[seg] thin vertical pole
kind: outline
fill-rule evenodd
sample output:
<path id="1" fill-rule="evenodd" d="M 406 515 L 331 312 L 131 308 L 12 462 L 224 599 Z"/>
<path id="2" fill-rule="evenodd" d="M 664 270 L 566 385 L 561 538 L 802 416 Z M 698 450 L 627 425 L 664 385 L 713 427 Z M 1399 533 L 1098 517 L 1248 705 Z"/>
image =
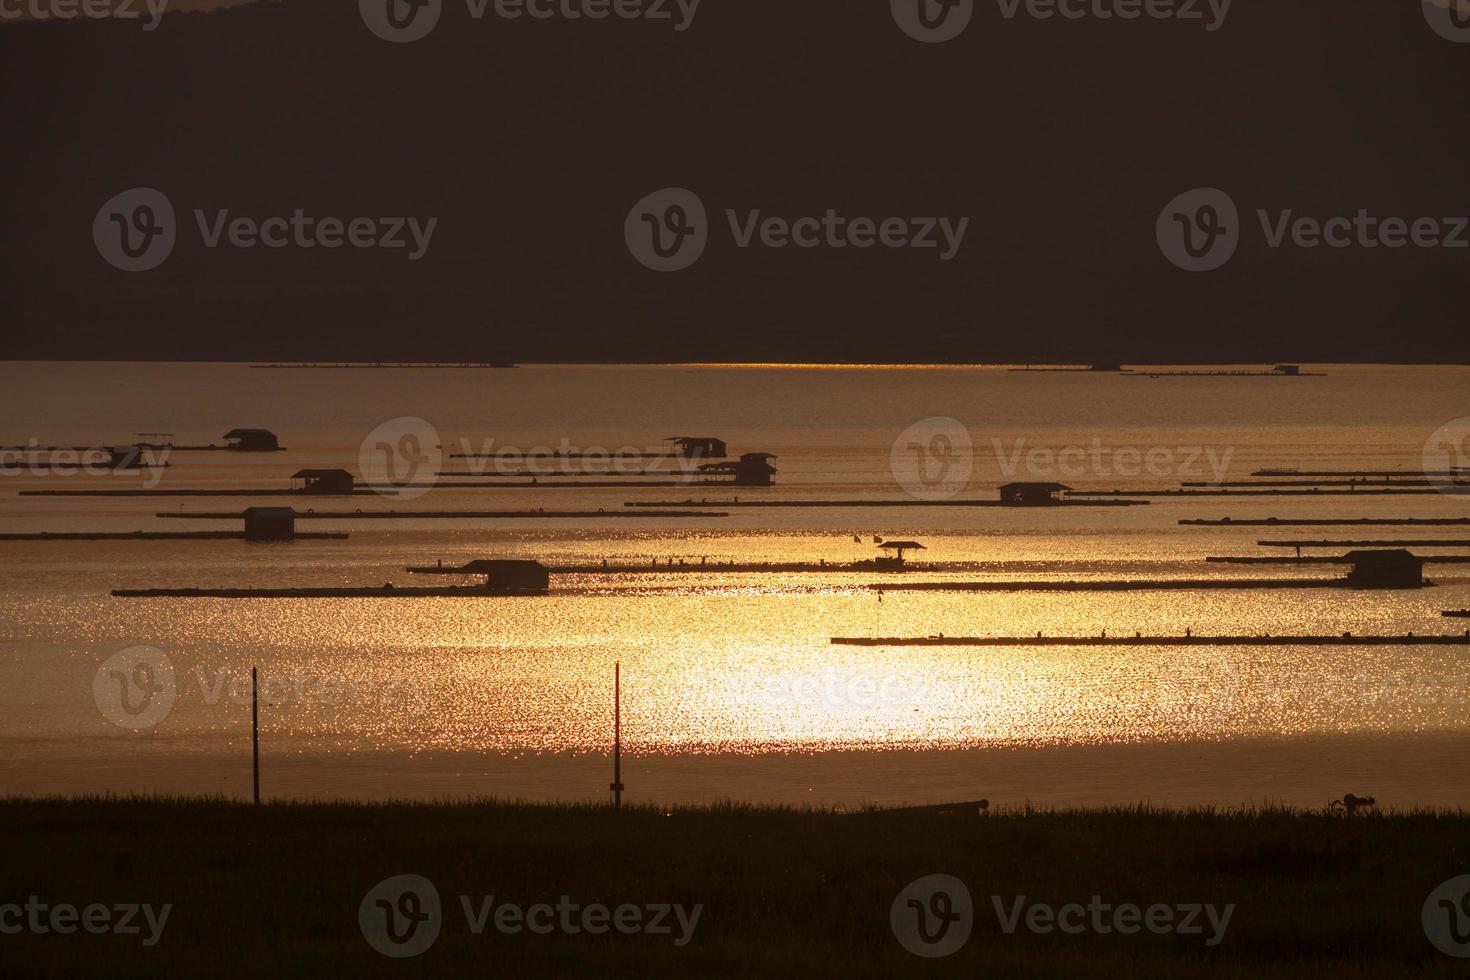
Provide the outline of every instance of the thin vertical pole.
<path id="1" fill-rule="evenodd" d="M 257 668 L 252 666 L 252 725 L 253 799 L 256 806 L 260 806 L 259 749 L 258 710 L 258 683 Z"/>
<path id="2" fill-rule="evenodd" d="M 615 721 L 614 760 L 614 779 L 610 787 L 614 795 L 614 808 L 620 808 L 622 792 L 624 788 L 621 778 L 621 748 L 620 683 L 620 661 L 615 666 Z"/>

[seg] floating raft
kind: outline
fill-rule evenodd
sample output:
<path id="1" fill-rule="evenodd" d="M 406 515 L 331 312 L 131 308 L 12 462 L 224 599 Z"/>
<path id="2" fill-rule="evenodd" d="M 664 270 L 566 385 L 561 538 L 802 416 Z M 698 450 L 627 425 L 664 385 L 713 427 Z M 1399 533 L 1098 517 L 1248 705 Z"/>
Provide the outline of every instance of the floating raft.
<path id="1" fill-rule="evenodd" d="M 1470 610 L 1451 610 L 1442 612 L 1443 617 L 1466 618 L 1470 618 Z"/>
<path id="2" fill-rule="evenodd" d="M 1213 482 L 1195 481 L 1182 482 L 1181 486 L 1188 488 L 1214 489 L 1219 488 L 1249 488 L 1342 486 L 1351 487 L 1427 487 L 1440 485 L 1422 477 L 1400 479 L 1376 478 L 1319 479 L 1293 479 Z"/>
<path id="3" fill-rule="evenodd" d="M 1470 486 L 1435 489 L 1405 488 L 1374 488 L 1359 490 L 1331 489 L 1289 489 L 1275 488 L 1253 489 L 1207 489 L 1080 491 L 1069 491 L 1066 495 L 1070 498 L 1103 498 L 1132 497 L 1155 498 L 1200 497 L 1299 496 L 1323 497 L 1330 496 L 1389 496 L 1447 494 L 1462 492 L 1470 494 Z"/>
<path id="4" fill-rule="evenodd" d="M 285 599 L 356 598 L 458 598 L 503 597 L 522 594 L 478 585 L 440 587 L 284 588 L 272 589 L 226 588 L 212 589 L 200 588 L 113 590 L 111 596 L 129 598 L 165 598 Z"/>
<path id="5" fill-rule="evenodd" d="M 1470 477 L 1470 469 L 1460 469 L 1445 471 L 1424 471 L 1415 469 L 1391 471 L 1346 470 L 1326 470 L 1308 471 L 1278 468 L 1257 470 L 1251 473 L 1251 477 L 1282 477 L 1297 478 L 1320 477 L 1332 478 L 1341 477 L 1362 477 L 1388 479 L 1402 477 L 1406 477 L 1415 479 L 1437 477 L 1442 478 L 1459 478 Z"/>
<path id="6" fill-rule="evenodd" d="M 0 541 L 86 541 L 191 540 L 246 540 L 245 532 L 212 531 L 186 532 L 154 532 L 137 531 L 133 532 L 60 532 L 14 533 L 0 534 Z M 305 532 L 293 533 L 291 540 L 340 540 L 349 538 L 347 533 Z"/>
<path id="7" fill-rule="evenodd" d="M 437 370 L 454 369 L 512 369 L 520 366 L 509 362 L 466 362 L 462 363 L 452 362 L 297 362 L 295 363 L 271 363 L 249 364 L 250 369 L 294 370 L 391 369 L 433 369 Z"/>
<path id="8" fill-rule="evenodd" d="M 387 490 L 357 489 L 350 492 L 337 493 L 284 489 L 199 489 L 150 490 L 146 489 L 116 490 L 19 490 L 19 496 L 75 497 L 305 497 L 316 497 L 377 496 L 392 492 Z"/>
<path id="9" fill-rule="evenodd" d="M 624 506 L 632 508 L 678 508 L 712 506 L 724 508 L 924 508 L 945 507 L 956 508 L 1001 507 L 1018 510 L 1039 510 L 1060 507 L 1117 507 L 1146 505 L 1148 501 L 1126 500 L 1068 500 L 1045 506 L 1018 506 L 991 499 L 979 500 L 947 500 L 927 501 L 915 499 L 847 500 L 741 500 L 696 501 L 692 500 L 681 501 L 645 502 L 626 502 Z"/>
<path id="10" fill-rule="evenodd" d="M 641 518 L 721 518 L 730 516 L 725 512 L 665 511 L 634 513 L 623 511 L 388 511 L 315 511 L 299 512 L 295 515 L 297 520 L 315 519 L 340 520 L 492 519 L 522 520 L 547 519 L 578 519 L 623 520 Z M 155 516 L 161 518 L 211 520 L 242 520 L 244 515 L 239 512 L 159 512 Z"/>
<path id="11" fill-rule="evenodd" d="M 1264 547 L 1317 548 L 1336 547 L 1470 547 L 1470 540 L 1424 539 L 1426 540 L 1259 540 L 1256 545 Z"/>
<path id="12" fill-rule="evenodd" d="M 1403 636 L 1308 635 L 1294 636 L 1185 636 L 1053 637 L 1045 636 L 1023 637 L 916 637 L 866 638 L 832 637 L 829 641 L 834 645 L 877 647 L 912 646 L 1010 647 L 1078 647 L 1121 646 L 1144 647 L 1287 646 L 1470 646 L 1470 630 L 1463 635 Z"/>
<path id="13" fill-rule="evenodd" d="M 1205 558 L 1206 562 L 1215 563 L 1249 565 L 1337 564 L 1346 565 L 1357 564 L 1354 560 L 1345 556 L 1210 556 Z M 1470 563 L 1470 556 L 1458 555 L 1448 555 L 1438 556 L 1421 556 L 1424 562 L 1430 564 L 1459 564 Z"/>
<path id="14" fill-rule="evenodd" d="M 1351 588 L 1345 578 L 1323 579 L 1199 579 L 1064 581 L 1004 581 L 872 584 L 864 586 L 867 590 L 882 592 L 929 591 L 936 592 L 1009 592 L 1032 591 L 1057 592 L 1103 592 L 1171 590 L 1331 588 Z"/>
<path id="15" fill-rule="evenodd" d="M 439 481 L 432 483 L 416 483 L 383 485 L 380 490 L 386 494 L 405 489 L 528 490 L 582 489 L 663 489 L 686 488 L 693 486 L 729 486 L 728 481 L 712 481 L 695 478 L 678 480 L 650 480 L 633 474 L 622 479 L 584 480 L 532 479 L 475 480 L 456 482 Z"/>
<path id="16" fill-rule="evenodd" d="M 703 572 L 715 572 L 731 574 L 750 573 L 884 573 L 909 575 L 917 573 L 950 573 L 976 570 L 979 563 L 907 563 L 901 566 L 864 561 L 825 564 L 809 562 L 778 563 L 706 562 L 686 561 L 674 564 L 662 563 L 585 564 L 547 565 L 548 571 L 554 574 L 595 575 L 695 574 Z M 404 569 L 411 574 L 454 574 L 457 570 L 449 566 L 411 566 Z"/>
<path id="17" fill-rule="evenodd" d="M 1223 518 L 1219 519 L 1187 519 L 1178 521 L 1181 526 L 1261 527 L 1284 526 L 1470 526 L 1470 518 L 1405 518 L 1401 519 L 1385 518 L 1331 519 L 1283 519 L 1277 518 L 1255 519 L 1241 519 Z"/>

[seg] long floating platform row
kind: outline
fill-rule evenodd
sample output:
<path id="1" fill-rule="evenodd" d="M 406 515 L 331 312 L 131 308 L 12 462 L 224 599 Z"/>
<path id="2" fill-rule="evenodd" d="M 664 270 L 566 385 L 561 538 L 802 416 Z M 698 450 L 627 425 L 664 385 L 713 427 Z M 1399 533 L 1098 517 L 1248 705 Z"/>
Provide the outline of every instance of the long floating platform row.
<path id="1" fill-rule="evenodd" d="M 0 541 L 90 541 L 185 540 L 247 540 L 246 532 L 214 531 L 161 532 L 135 531 L 131 532 L 59 532 L 11 533 L 0 534 Z M 349 537 L 347 533 L 306 532 L 293 534 L 293 540 L 343 540 Z"/>
<path id="2" fill-rule="evenodd" d="M 1322 564 L 1353 565 L 1356 561 L 1346 556 L 1276 556 L 1207 556 L 1204 561 L 1211 563 L 1246 565 L 1279 565 Z M 1421 559 L 1427 564 L 1461 564 L 1470 563 L 1470 556 L 1460 555 L 1426 555 Z"/>
<path id="3" fill-rule="evenodd" d="M 75 497 L 282 497 L 310 498 L 354 496 L 379 496 L 392 493 L 391 490 L 360 489 L 345 493 L 324 494 L 320 492 L 286 489 L 198 489 L 152 489 L 108 490 L 101 489 L 83 490 L 23 490 L 18 492 L 20 496 Z"/>
<path id="4" fill-rule="evenodd" d="M 1185 519 L 1178 522 L 1181 526 L 1260 527 L 1291 526 L 1470 526 L 1470 518 L 1403 518 L 1311 519 L 1291 518 L 1242 519 L 1223 518 L 1219 519 Z"/>
<path id="5" fill-rule="evenodd" d="M 1341 489 L 1279 488 L 1234 488 L 1155 490 L 1069 491 L 1068 498 L 1111 498 L 1124 497 L 1157 498 L 1250 497 L 1318 497 L 1341 496 L 1365 497 L 1376 496 L 1401 496 L 1442 494 L 1453 495 L 1461 493 L 1470 494 L 1470 486 L 1446 485 L 1438 488 L 1372 488 L 1355 490 Z"/>
<path id="6" fill-rule="evenodd" d="M 1145 580 L 1051 581 L 1045 580 L 1019 581 L 945 582 L 918 582 L 865 585 L 865 589 L 882 592 L 1012 592 L 1029 591 L 1052 592 L 1105 592 L 1171 590 L 1336 588 L 1351 588 L 1346 579 L 1179 579 Z"/>
<path id="7" fill-rule="evenodd" d="M 478 585 L 435 587 L 293 588 L 210 589 L 200 588 L 113 590 L 110 594 L 115 597 L 145 598 L 302 599 L 337 598 L 453 598 L 506 597 L 515 594 Z"/>
<path id="8" fill-rule="evenodd" d="M 647 518 L 721 518 L 731 516 L 723 512 L 687 511 L 682 510 L 645 512 L 607 511 L 390 511 L 316 511 L 298 512 L 295 516 L 297 520 L 317 519 L 338 520 L 479 519 L 576 519 L 621 520 Z M 244 515 L 239 512 L 159 512 L 154 515 L 160 518 L 211 520 L 242 520 Z"/>
<path id="9" fill-rule="evenodd" d="M 1290 636 L 1150 636 L 1030 637 L 899 637 L 877 638 L 833 637 L 829 641 L 834 645 L 874 647 L 939 646 L 975 647 L 1100 647 L 1127 646 L 1133 647 L 1296 646 L 1470 646 L 1470 630 L 1463 635 L 1403 636 L 1308 635 Z"/>
<path id="10" fill-rule="evenodd" d="M 1377 547 L 1402 548 L 1413 547 L 1470 547 L 1470 539 L 1423 539 L 1419 540 L 1257 540 L 1257 545 L 1263 547 L 1316 548 L 1341 547 L 1354 547 L 1358 548 Z"/>
<path id="11" fill-rule="evenodd" d="M 715 501 L 697 501 L 627 502 L 623 505 L 632 508 L 677 508 L 711 506 L 726 508 L 1003 508 L 1019 510 L 1032 510 L 1062 507 L 1121 507 L 1146 505 L 1148 501 L 1118 500 L 1068 500 L 1041 507 L 1022 507 L 993 499 L 957 499 L 929 501 L 913 499 L 845 500 L 748 500 L 732 499 Z"/>

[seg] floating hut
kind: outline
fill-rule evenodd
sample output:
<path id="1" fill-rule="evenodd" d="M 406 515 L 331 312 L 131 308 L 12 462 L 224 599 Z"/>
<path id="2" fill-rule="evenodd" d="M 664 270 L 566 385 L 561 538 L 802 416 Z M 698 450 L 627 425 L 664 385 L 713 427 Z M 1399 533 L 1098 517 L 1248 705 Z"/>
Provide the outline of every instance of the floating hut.
<path id="1" fill-rule="evenodd" d="M 711 437 L 699 437 L 681 436 L 679 437 L 669 437 L 666 441 L 673 444 L 676 455 L 692 459 L 724 459 L 728 456 L 726 441 Z"/>
<path id="2" fill-rule="evenodd" d="M 699 472 L 708 477 L 718 478 L 710 481 L 737 486 L 747 486 L 766 487 L 774 485 L 774 476 L 777 471 L 768 461 L 777 457 L 770 453 L 759 452 L 743 454 L 737 462 L 710 463 L 699 466 Z"/>
<path id="3" fill-rule="evenodd" d="M 294 541 L 296 511 L 289 507 L 249 507 L 243 511 L 245 540 L 254 542 L 277 541 Z"/>
<path id="4" fill-rule="evenodd" d="M 1059 506 L 1064 503 L 1063 494 L 1073 488 L 1063 484 L 1051 482 L 1015 482 L 1000 486 L 999 491 L 1001 503 L 1006 506 Z"/>
<path id="5" fill-rule="evenodd" d="M 280 450 L 277 436 L 269 430 L 257 428 L 235 428 L 224 434 L 227 450 L 243 452 L 274 452 Z"/>
<path id="6" fill-rule="evenodd" d="M 1345 580 L 1351 587 L 1369 589 L 1416 589 L 1425 586 L 1423 568 L 1426 560 L 1405 549 L 1388 550 L 1363 550 L 1353 551 L 1344 556 L 1344 560 L 1351 562 L 1353 567 Z"/>
<path id="7" fill-rule="evenodd" d="M 879 545 L 880 550 L 885 551 L 884 555 L 875 560 L 875 565 L 880 568 L 895 570 L 902 570 L 905 566 L 905 552 L 911 550 L 926 550 L 925 546 L 915 541 L 888 541 Z"/>
<path id="8" fill-rule="evenodd" d="M 486 589 L 496 595 L 530 595 L 543 594 L 548 590 L 550 581 L 550 570 L 537 560 L 482 559 L 457 567 L 444 566 L 409 568 L 410 573 L 434 575 L 473 575 L 484 576 Z"/>
<path id="9" fill-rule="evenodd" d="M 340 469 L 301 469 L 292 476 L 293 489 L 296 488 L 296 481 L 301 481 L 300 490 L 305 493 L 331 495 L 353 494 L 355 487 L 354 476 L 348 471 Z"/>

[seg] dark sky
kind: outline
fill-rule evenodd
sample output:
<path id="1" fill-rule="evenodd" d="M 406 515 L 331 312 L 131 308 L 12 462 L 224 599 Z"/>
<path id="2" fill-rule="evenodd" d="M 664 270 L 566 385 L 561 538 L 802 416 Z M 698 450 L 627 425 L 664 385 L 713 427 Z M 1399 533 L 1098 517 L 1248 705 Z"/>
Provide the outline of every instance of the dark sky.
<path id="1" fill-rule="evenodd" d="M 416 43 L 390 44 L 368 31 L 356 3 L 296 0 L 166 16 L 151 33 L 138 20 L 0 24 L 6 248 L 0 282 L 9 356 L 23 358 L 974 361 L 1463 361 L 1470 248 L 1270 247 L 1255 213 L 1417 219 L 1468 216 L 1470 47 L 1437 36 L 1415 3 L 1380 0 L 1236 0 L 1218 31 L 1199 21 L 1004 18 L 998 0 L 977 3 L 968 29 L 948 43 L 921 44 L 902 33 L 886 0 L 704 0 L 687 31 L 668 21 L 473 20 L 463 0 L 447 0 L 434 31 Z M 737 248 L 724 214 L 970 219 L 959 253 L 943 262 L 935 249 Z M 405 248 L 206 247 L 193 211 L 263 220 L 300 210 L 314 218 L 438 218 L 424 256 L 411 262 Z M 624 239 L 624 220 L 638 200 L 666 186 L 691 189 L 708 209 L 708 248 L 690 268 L 662 274 L 636 262 Z M 1236 254 L 1215 272 L 1185 272 L 1163 257 L 1154 224 L 1173 197 L 1200 186 L 1223 189 L 1239 209 Z M 165 262 L 146 272 L 122 272 L 99 255 L 92 224 L 106 201 L 132 187 L 156 187 L 176 209 L 176 241 Z"/>

